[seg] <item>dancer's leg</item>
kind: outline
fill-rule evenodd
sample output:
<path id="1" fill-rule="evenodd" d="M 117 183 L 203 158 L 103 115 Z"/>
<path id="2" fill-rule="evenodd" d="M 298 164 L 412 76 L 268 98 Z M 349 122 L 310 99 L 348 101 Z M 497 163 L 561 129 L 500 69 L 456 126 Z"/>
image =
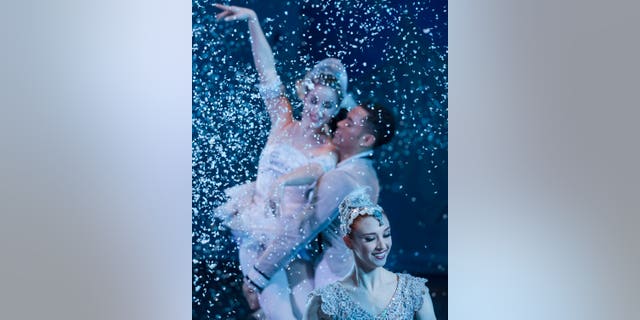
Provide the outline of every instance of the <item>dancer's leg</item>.
<path id="1" fill-rule="evenodd" d="M 258 243 L 249 239 L 240 239 L 236 242 L 239 244 L 238 247 L 240 268 L 244 277 L 249 272 L 259 257 L 263 250 L 261 245 Z"/>
<path id="2" fill-rule="evenodd" d="M 293 306 L 294 314 L 297 318 L 301 319 L 305 310 L 308 296 L 314 288 L 314 272 L 312 263 L 301 259 L 296 259 L 290 263 L 286 270 L 287 277 L 291 288 L 291 302 Z"/>
<path id="3" fill-rule="evenodd" d="M 269 283 L 259 296 L 259 299 L 261 307 L 268 319 L 273 320 L 286 320 L 301 319 L 294 316 L 292 304 L 290 298 L 290 294 L 291 292 L 287 278 L 283 270 L 280 270 L 274 275 Z"/>
<path id="4" fill-rule="evenodd" d="M 274 275 L 269 283 L 259 295 L 260 306 L 267 319 L 274 320 L 291 320 L 296 319 L 293 314 L 293 309 L 290 298 L 290 291 L 286 275 L 283 271 L 279 271 Z M 242 269 L 243 275 L 249 272 L 263 251 L 262 245 L 247 239 L 244 241 L 240 241 L 239 250 L 239 256 L 240 264 Z"/>

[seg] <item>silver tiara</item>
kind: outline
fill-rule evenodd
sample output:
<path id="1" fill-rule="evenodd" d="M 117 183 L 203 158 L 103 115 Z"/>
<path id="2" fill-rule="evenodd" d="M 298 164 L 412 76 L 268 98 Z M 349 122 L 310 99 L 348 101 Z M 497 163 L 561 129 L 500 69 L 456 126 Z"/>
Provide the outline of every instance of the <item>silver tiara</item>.
<path id="1" fill-rule="evenodd" d="M 348 79 L 346 69 L 339 59 L 333 58 L 327 58 L 320 61 L 314 65 L 313 69 L 309 72 L 308 77 L 312 79 L 317 77 L 321 74 L 325 74 L 334 76 L 338 81 L 342 90 L 343 94 L 347 94 Z"/>
<path id="2" fill-rule="evenodd" d="M 322 74 L 331 75 L 335 77 L 339 82 L 343 98 L 340 103 L 340 107 L 349 110 L 356 106 L 356 102 L 352 94 L 348 93 L 348 78 L 346 69 L 339 59 L 333 58 L 327 58 L 320 61 L 314 65 L 313 69 L 309 71 L 305 78 L 308 82 Z"/>
<path id="3" fill-rule="evenodd" d="M 351 234 L 351 227 L 354 221 L 358 216 L 367 215 L 374 217 L 382 224 L 383 222 L 383 208 L 372 202 L 367 190 L 368 188 L 358 188 L 345 197 L 339 206 L 340 229 L 343 235 Z"/>

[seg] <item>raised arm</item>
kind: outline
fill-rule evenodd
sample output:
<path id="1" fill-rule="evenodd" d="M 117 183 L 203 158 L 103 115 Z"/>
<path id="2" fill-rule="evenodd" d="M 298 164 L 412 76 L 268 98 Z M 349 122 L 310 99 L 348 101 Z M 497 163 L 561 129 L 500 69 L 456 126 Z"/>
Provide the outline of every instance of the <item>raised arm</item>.
<path id="1" fill-rule="evenodd" d="M 270 46 L 268 43 L 254 11 L 250 9 L 236 6 L 228 6 L 220 4 L 214 4 L 218 9 L 223 10 L 215 17 L 227 21 L 244 20 L 248 21 L 251 43 L 252 52 L 255 66 L 260 78 L 260 90 L 268 109 L 273 124 L 278 125 L 282 125 L 292 121 L 290 102 L 283 96 L 284 90 L 276 70 L 274 56 Z"/>
<path id="2" fill-rule="evenodd" d="M 216 16 L 219 19 L 224 18 L 225 21 L 246 20 L 248 21 L 249 28 L 251 39 L 252 51 L 256 68 L 259 75 L 261 83 L 268 83 L 277 79 L 278 76 L 275 67 L 275 63 L 274 56 L 261 27 L 258 21 L 256 13 L 252 9 L 235 6 L 228 6 L 220 4 L 215 4 L 215 6 L 223 11 Z"/>

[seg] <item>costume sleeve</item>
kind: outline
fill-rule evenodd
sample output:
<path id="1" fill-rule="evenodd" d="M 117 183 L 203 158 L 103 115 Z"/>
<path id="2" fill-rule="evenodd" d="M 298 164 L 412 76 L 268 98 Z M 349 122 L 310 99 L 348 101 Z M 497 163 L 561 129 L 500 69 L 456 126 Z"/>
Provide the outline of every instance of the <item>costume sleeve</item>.
<path id="1" fill-rule="evenodd" d="M 264 82 L 256 85 L 262 98 L 266 101 L 272 99 L 277 98 L 285 94 L 285 90 L 283 85 L 279 77 L 280 76 L 275 75 L 275 77 L 271 78 Z"/>
<path id="2" fill-rule="evenodd" d="M 413 311 L 416 312 L 422 308 L 424 301 L 424 296 L 429 294 L 429 290 L 426 284 L 428 282 L 427 279 L 412 276 L 408 276 L 408 288 L 407 292 L 411 295 L 410 297 L 411 303 L 413 307 Z"/>
<path id="3" fill-rule="evenodd" d="M 294 258 L 298 251 L 308 244 L 336 218 L 338 205 L 347 194 L 356 187 L 356 182 L 339 170 L 332 170 L 321 177 L 318 182 L 312 203 L 301 212 L 293 215 L 290 219 L 284 222 L 284 229 L 267 247 L 252 269 L 248 271 L 247 276 L 255 283 L 262 287 L 266 286 L 273 275 L 279 270 L 285 266 Z"/>

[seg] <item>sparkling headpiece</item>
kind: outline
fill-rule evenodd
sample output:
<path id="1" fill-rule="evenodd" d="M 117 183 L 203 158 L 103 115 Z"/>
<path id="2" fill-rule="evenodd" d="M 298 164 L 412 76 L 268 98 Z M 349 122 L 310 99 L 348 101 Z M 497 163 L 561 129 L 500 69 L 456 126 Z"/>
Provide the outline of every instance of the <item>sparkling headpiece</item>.
<path id="1" fill-rule="evenodd" d="M 320 75 L 330 75 L 334 77 L 338 80 L 340 87 L 343 93 L 347 93 L 348 79 L 346 71 L 344 66 L 341 61 L 335 58 L 327 58 L 318 62 L 308 74 L 308 78 L 312 79 L 320 77 Z"/>
<path id="2" fill-rule="evenodd" d="M 351 227 L 355 219 L 359 216 L 364 215 L 364 216 L 368 215 L 377 219 L 381 225 L 383 222 L 383 208 L 372 202 L 366 188 L 359 188 L 346 196 L 339 206 L 340 229 L 343 235 L 351 234 Z"/>
<path id="3" fill-rule="evenodd" d="M 312 85 L 313 79 L 321 78 L 324 75 L 332 76 L 336 78 L 340 89 L 342 98 L 341 99 L 340 107 L 349 110 L 356 105 L 356 103 L 351 94 L 348 93 L 348 78 L 346 69 L 339 59 L 333 58 L 327 58 L 316 63 L 311 71 L 309 71 L 304 80 L 307 85 Z"/>

